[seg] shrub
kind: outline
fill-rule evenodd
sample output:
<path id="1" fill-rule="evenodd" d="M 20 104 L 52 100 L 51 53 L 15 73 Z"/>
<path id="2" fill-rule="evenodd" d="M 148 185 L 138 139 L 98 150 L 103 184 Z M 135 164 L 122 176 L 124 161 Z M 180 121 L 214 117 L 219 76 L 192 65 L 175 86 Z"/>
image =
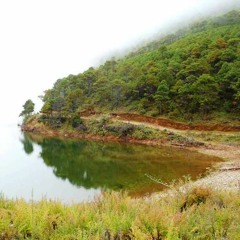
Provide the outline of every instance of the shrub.
<path id="1" fill-rule="evenodd" d="M 110 126 L 112 125 L 108 126 L 105 126 L 105 129 L 110 132 L 116 133 L 118 135 L 122 137 L 127 137 L 125 136 L 131 135 L 135 128 L 136 127 L 132 124 L 127 123 L 127 124 L 120 125 L 114 126 L 116 125 Z"/>
<path id="2" fill-rule="evenodd" d="M 79 131 L 83 131 L 82 132 L 89 130 L 88 129 L 84 124 L 80 124 L 75 128 Z"/>
<path id="3" fill-rule="evenodd" d="M 207 199 L 211 196 L 211 190 L 209 188 L 201 187 L 195 187 L 197 188 L 193 188 L 187 195 L 185 200 L 180 209 L 181 211 L 185 210 L 189 207 L 190 207 L 195 204 L 198 205 L 202 203 L 205 203 Z"/>
<path id="4" fill-rule="evenodd" d="M 74 117 L 76 118 L 71 119 L 73 129 L 74 128 L 78 128 L 82 123 L 80 118 L 78 117 L 79 118 Z"/>

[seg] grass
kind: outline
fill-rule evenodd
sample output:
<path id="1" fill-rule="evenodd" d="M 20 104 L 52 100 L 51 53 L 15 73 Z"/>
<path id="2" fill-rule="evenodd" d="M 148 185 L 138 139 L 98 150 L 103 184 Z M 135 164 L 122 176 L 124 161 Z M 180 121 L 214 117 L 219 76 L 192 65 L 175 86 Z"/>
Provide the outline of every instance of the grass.
<path id="1" fill-rule="evenodd" d="M 239 126 L 239 121 L 240 121 L 238 113 L 229 113 L 218 111 L 214 111 L 216 112 L 213 112 L 207 116 L 203 117 L 202 115 L 198 113 L 196 114 L 186 114 L 188 115 L 170 113 L 169 115 L 163 116 L 159 116 L 162 117 L 169 118 L 175 121 L 184 122 L 182 123 L 191 124 L 211 125 L 220 124 L 222 124 L 232 126 Z"/>
<path id="2" fill-rule="evenodd" d="M 71 240 L 80 239 L 156 239 L 186 239 L 240 239 L 240 192 L 216 192 L 209 188 L 199 187 L 187 187 L 174 187 L 174 190 L 170 193 L 159 196 L 146 199 L 133 199 L 122 193 L 104 193 L 92 202 L 69 205 L 65 205 L 59 202 L 53 201 L 43 200 L 39 202 L 32 202 L 28 203 L 22 200 L 8 200 L 0 196 L 0 240 L 21 239 L 67 239 Z"/>
<path id="3" fill-rule="evenodd" d="M 211 131 L 207 132 L 201 131 L 203 132 L 192 131 L 188 131 L 182 134 L 186 136 L 186 137 L 195 139 L 196 141 L 200 141 L 212 143 L 218 143 L 230 145 L 234 145 L 239 146 L 240 142 L 240 133 L 238 132 L 209 132 Z"/>

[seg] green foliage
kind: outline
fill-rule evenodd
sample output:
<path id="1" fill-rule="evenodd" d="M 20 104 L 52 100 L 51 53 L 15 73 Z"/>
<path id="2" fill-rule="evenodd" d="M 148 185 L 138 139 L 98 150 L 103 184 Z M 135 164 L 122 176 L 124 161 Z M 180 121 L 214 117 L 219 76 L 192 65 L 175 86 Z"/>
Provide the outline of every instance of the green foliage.
<path id="1" fill-rule="evenodd" d="M 240 85 L 239 81 L 240 77 L 240 24 L 240 11 L 233 11 L 221 16 L 194 23 L 190 28 L 180 29 L 175 33 L 153 41 L 120 59 L 112 58 L 95 69 L 91 67 L 84 72 L 77 75 L 73 75 L 57 80 L 52 89 L 46 91 L 42 99 L 44 103 L 42 112 L 50 115 L 54 112 L 60 112 L 65 115 L 81 111 L 90 107 L 104 111 L 120 110 L 133 111 L 143 114 L 150 114 L 157 111 L 161 114 L 172 116 L 177 114 L 186 117 L 197 115 L 205 118 L 215 111 L 221 111 L 232 114 L 240 113 Z"/>
<path id="2" fill-rule="evenodd" d="M 55 113 L 50 115 L 44 114 L 40 115 L 39 120 L 41 122 L 51 127 L 52 128 L 61 128 L 66 121 L 67 121 L 67 117 L 63 115 L 58 113 Z"/>
<path id="3" fill-rule="evenodd" d="M 203 74 L 192 84 L 193 94 L 192 101 L 193 99 L 195 105 L 195 109 L 198 109 L 205 114 L 207 114 L 216 106 L 215 102 L 216 104 L 218 101 L 218 97 L 219 87 L 213 77 L 212 77 L 208 74 Z"/>
<path id="4" fill-rule="evenodd" d="M 81 129 L 82 125 L 81 127 L 82 123 L 82 121 L 79 114 L 77 113 L 76 113 L 72 115 L 69 120 L 70 120 L 71 124 L 73 128 L 79 128 L 80 127 Z"/>
<path id="5" fill-rule="evenodd" d="M 164 79 L 159 85 L 154 97 L 155 100 L 159 110 L 159 113 L 162 114 L 165 109 L 166 111 L 167 107 L 167 102 L 170 100 L 169 95 L 169 88 L 167 83 Z"/>
<path id="6" fill-rule="evenodd" d="M 23 110 L 20 114 L 19 116 L 27 117 L 29 116 L 33 113 L 35 104 L 31 101 L 33 100 L 28 99 L 23 106 Z"/>
<path id="7" fill-rule="evenodd" d="M 105 126 L 105 129 L 110 132 L 116 133 L 118 135 L 122 137 L 127 137 L 125 136 L 132 135 L 130 134 L 134 131 L 135 127 L 134 125 L 130 124 L 124 124 L 120 125 L 117 125 L 113 126 L 115 125 L 110 126 L 112 125 Z"/>

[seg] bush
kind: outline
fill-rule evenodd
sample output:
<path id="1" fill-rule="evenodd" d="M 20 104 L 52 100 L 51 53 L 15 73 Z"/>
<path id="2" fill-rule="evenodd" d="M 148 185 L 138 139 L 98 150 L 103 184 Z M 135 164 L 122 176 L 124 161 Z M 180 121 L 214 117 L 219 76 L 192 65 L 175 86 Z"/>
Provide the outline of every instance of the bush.
<path id="1" fill-rule="evenodd" d="M 41 123 L 48 125 L 52 128 L 58 128 L 62 127 L 62 125 L 66 122 L 67 118 L 64 116 L 63 116 L 60 114 L 49 115 L 45 114 L 41 114 L 39 118 L 38 117 L 38 121 L 39 123 L 43 122 Z"/>
<path id="2" fill-rule="evenodd" d="M 132 134 L 135 128 L 136 127 L 132 124 L 127 124 L 129 123 L 121 125 L 115 126 L 105 126 L 105 129 L 110 132 L 113 132 L 117 134 L 122 137 L 125 137 Z"/>
<path id="3" fill-rule="evenodd" d="M 81 125 L 81 121 L 80 118 L 74 118 L 70 121 L 72 122 L 72 127 L 75 128 L 79 127 Z"/>
<path id="4" fill-rule="evenodd" d="M 134 132 L 132 136 L 137 139 L 144 139 L 151 138 L 151 136 L 153 132 L 149 129 L 147 129 L 143 127 L 137 127 Z"/>
<path id="5" fill-rule="evenodd" d="M 77 128 L 81 126 L 82 125 L 82 121 L 78 113 L 74 114 L 72 117 L 71 115 L 70 121 L 73 128 Z"/>
<path id="6" fill-rule="evenodd" d="M 201 187 L 197 187 L 192 189 L 191 190 L 188 195 L 187 195 L 185 200 L 180 209 L 181 211 L 185 210 L 189 207 L 190 207 L 195 204 L 198 205 L 202 203 L 206 203 L 206 201 L 211 195 L 211 190 L 209 188 Z"/>
<path id="7" fill-rule="evenodd" d="M 79 131 L 83 131 L 82 132 L 89 130 L 88 129 L 84 124 L 80 124 L 75 128 Z"/>

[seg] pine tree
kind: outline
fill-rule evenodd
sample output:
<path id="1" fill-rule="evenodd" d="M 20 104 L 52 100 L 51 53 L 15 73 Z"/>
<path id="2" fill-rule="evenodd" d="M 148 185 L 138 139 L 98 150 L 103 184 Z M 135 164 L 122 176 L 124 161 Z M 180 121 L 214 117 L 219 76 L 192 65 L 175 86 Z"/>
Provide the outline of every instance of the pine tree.
<path id="1" fill-rule="evenodd" d="M 159 85 L 157 90 L 154 96 L 155 101 L 160 114 L 161 114 L 166 110 L 167 106 L 166 107 L 168 100 L 169 102 L 169 87 L 166 81 L 167 80 L 163 80 Z"/>

